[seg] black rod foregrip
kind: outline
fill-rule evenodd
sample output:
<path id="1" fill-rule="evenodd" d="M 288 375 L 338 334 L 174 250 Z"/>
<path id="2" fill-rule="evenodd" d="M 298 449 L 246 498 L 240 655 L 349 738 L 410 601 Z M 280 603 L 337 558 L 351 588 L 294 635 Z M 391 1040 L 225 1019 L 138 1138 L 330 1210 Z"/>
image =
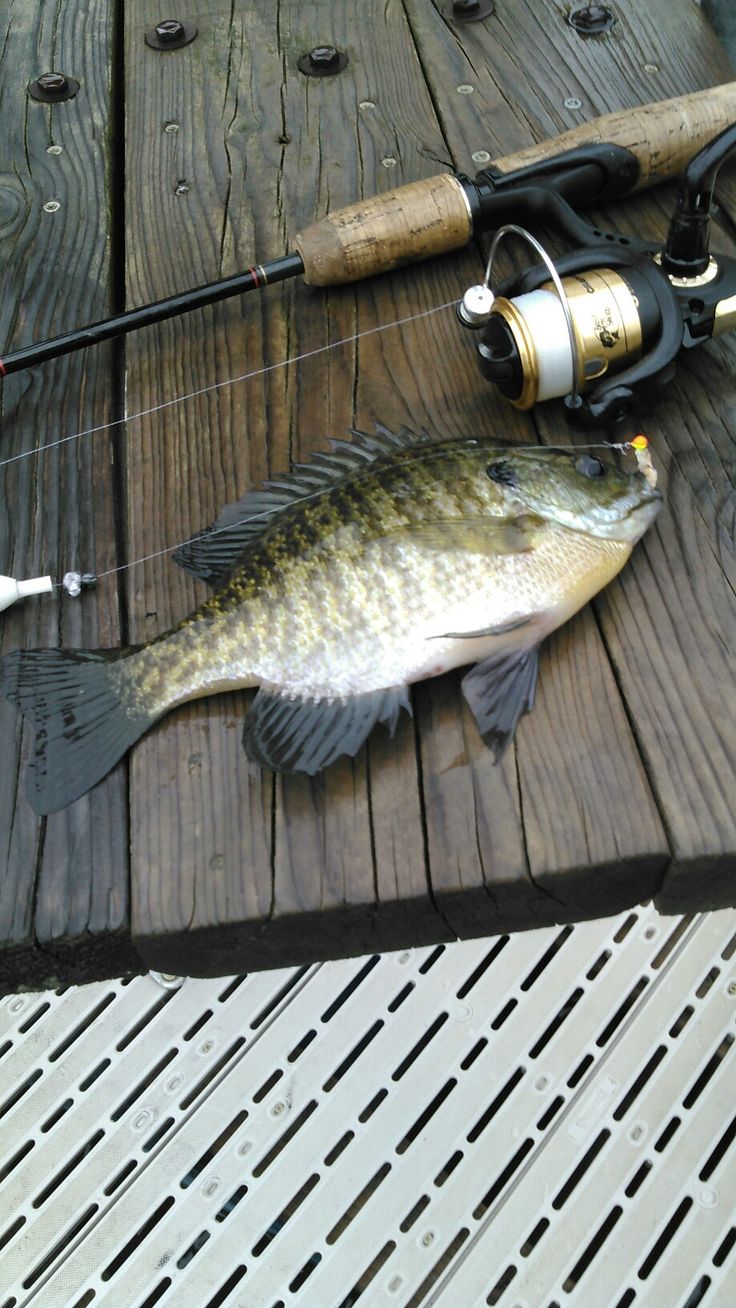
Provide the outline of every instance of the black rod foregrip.
<path id="1" fill-rule="evenodd" d="M 185 312 L 295 276 L 304 271 L 300 256 L 292 254 L 272 261 L 265 265 L 257 265 L 240 274 L 195 288 L 129 311 L 6 354 L 0 361 L 0 375 L 4 376 L 51 359 L 181 314 Z"/>

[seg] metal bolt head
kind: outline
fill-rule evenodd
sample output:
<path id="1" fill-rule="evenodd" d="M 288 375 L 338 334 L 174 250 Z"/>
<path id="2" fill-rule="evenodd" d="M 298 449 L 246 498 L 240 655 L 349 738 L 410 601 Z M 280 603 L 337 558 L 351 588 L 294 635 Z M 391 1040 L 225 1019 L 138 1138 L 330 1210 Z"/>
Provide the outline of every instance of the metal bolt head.
<path id="1" fill-rule="evenodd" d="M 493 0 L 449 0 L 443 6 L 442 11 L 443 15 L 451 20 L 459 23 L 479 21 L 488 17 L 493 14 L 494 10 Z"/>
<path id="2" fill-rule="evenodd" d="M 569 110 L 579 110 L 582 106 L 582 102 L 579 97 L 571 96 L 564 99 L 564 107 Z"/>
<path id="3" fill-rule="evenodd" d="M 183 25 L 178 19 L 170 19 L 159 22 L 154 29 L 157 37 L 162 44 L 171 44 L 175 42 L 181 41 L 185 34 Z"/>
<path id="4" fill-rule="evenodd" d="M 343 70 L 348 62 L 348 56 L 333 45 L 325 43 L 314 47 L 309 51 L 301 56 L 298 61 L 298 68 L 308 76 L 319 77 L 330 76 Z"/>
<path id="5" fill-rule="evenodd" d="M 608 31 L 612 26 L 615 20 L 613 12 L 606 6 L 602 4 L 587 4 L 570 13 L 568 21 L 581 35 L 599 34 Z"/>
<path id="6" fill-rule="evenodd" d="M 319 68 L 321 69 L 332 68 L 339 62 L 339 53 L 335 46 L 324 45 L 315 47 L 309 52 L 309 61 L 313 68 Z"/>
<path id="7" fill-rule="evenodd" d="M 49 72 L 38 77 L 38 85 L 44 92 L 56 95 L 62 94 L 68 90 L 68 79 L 63 73 Z"/>
<path id="8" fill-rule="evenodd" d="M 145 42 L 150 48 L 171 51 L 179 49 L 187 45 L 195 39 L 198 34 L 198 28 L 192 22 L 175 19 L 166 19 L 158 22 L 154 28 L 148 30 L 145 35 Z"/>
<path id="9" fill-rule="evenodd" d="M 28 88 L 30 96 L 37 101 L 49 103 L 60 102 L 74 97 L 79 90 L 79 82 L 63 73 L 52 71 L 41 75 L 31 83 Z"/>

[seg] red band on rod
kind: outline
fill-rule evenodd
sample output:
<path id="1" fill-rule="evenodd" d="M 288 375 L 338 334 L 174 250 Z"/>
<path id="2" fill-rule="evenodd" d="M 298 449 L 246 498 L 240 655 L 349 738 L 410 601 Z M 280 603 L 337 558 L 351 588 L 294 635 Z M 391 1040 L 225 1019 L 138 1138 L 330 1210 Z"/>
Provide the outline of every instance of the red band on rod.
<path id="1" fill-rule="evenodd" d="M 1 358 L 0 361 L 0 375 L 7 376 L 7 370 Z"/>
<path id="2" fill-rule="evenodd" d="M 255 266 L 252 266 L 247 269 L 249 273 L 254 279 L 256 287 L 258 286 L 260 281 L 259 277 L 258 272 Z"/>

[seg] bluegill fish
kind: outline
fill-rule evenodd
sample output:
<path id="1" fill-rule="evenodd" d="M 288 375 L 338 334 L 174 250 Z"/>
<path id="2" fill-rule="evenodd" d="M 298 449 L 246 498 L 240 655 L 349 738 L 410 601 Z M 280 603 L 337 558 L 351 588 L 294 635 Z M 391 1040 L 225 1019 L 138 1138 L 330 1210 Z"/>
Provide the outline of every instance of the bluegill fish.
<path id="1" fill-rule="evenodd" d="M 625 472 L 616 460 L 572 451 L 504 446 L 485 438 L 435 442 L 402 428 L 397 435 L 378 424 L 375 434 L 356 433 L 227 508 L 213 526 L 177 551 L 177 562 L 216 587 L 214 595 L 174 628 L 139 648 L 99 651 L 15 651 L 0 664 L 0 690 L 36 722 L 37 738 L 28 778 L 28 798 L 38 814 L 64 807 L 98 782 L 157 719 L 184 701 L 235 688 L 260 687 L 246 718 L 244 745 L 248 756 L 271 769 L 315 773 L 343 754 L 354 755 L 378 721 L 393 733 L 401 708 L 409 709 L 408 684 L 472 662 L 461 685 L 484 739 L 499 758 L 512 739 L 518 719 L 533 706 L 539 643 L 616 575 L 660 507 L 661 497 L 640 472 Z"/>

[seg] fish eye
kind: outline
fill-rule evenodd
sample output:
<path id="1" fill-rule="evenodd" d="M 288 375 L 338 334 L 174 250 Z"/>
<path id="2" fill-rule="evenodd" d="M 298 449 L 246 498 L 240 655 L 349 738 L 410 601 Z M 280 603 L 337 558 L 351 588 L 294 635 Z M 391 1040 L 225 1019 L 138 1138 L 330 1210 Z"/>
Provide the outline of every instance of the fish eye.
<path id="1" fill-rule="evenodd" d="M 488 465 L 486 470 L 489 478 L 495 482 L 513 489 L 518 488 L 518 480 L 515 470 L 509 462 L 501 460 Z"/>
<path id="2" fill-rule="evenodd" d="M 606 469 L 603 463 L 597 458 L 588 455 L 584 455 L 576 460 L 575 467 L 578 472 L 587 477 L 592 478 L 602 477 L 606 475 Z"/>

